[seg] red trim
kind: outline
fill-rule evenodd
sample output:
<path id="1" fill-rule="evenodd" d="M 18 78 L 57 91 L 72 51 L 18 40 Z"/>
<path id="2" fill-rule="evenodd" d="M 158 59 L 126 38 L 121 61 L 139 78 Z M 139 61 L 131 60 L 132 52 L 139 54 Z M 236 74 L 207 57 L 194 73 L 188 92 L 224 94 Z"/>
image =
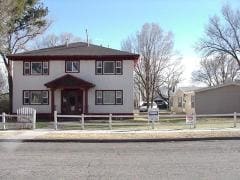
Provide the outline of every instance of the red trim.
<path id="1" fill-rule="evenodd" d="M 78 60 L 72 61 L 74 60 L 65 60 L 65 73 L 80 73 L 80 61 Z M 77 72 L 67 71 L 67 62 L 78 62 L 78 71 Z"/>
<path id="2" fill-rule="evenodd" d="M 103 106 L 108 105 L 123 105 L 123 98 L 124 94 L 123 96 L 123 90 L 95 90 L 95 105 L 105 105 Z M 104 104 L 103 101 L 103 92 L 105 91 L 114 91 L 115 93 L 115 103 L 113 104 Z M 116 95 L 117 91 L 121 91 L 122 93 L 122 103 L 121 104 L 117 104 L 116 99 Z M 97 92 L 100 91 L 102 92 L 102 100 L 101 104 L 98 104 L 97 101 Z"/>
<path id="3" fill-rule="evenodd" d="M 51 109 L 52 117 L 55 109 L 55 98 L 54 91 L 56 90 L 52 89 L 51 90 Z"/>
<path id="4" fill-rule="evenodd" d="M 46 83 L 44 85 L 49 88 L 56 88 L 54 89 L 61 88 L 77 89 L 84 88 L 91 88 L 95 86 L 95 85 L 87 81 L 81 79 L 77 77 L 73 76 L 69 74 L 67 74 Z"/>
<path id="5" fill-rule="evenodd" d="M 31 105 L 33 106 L 38 105 L 42 106 L 43 105 L 49 105 L 49 90 L 23 90 L 22 93 L 22 105 L 27 105 L 32 106 Z M 30 97 L 31 92 L 32 92 L 36 91 L 34 92 L 39 91 L 41 92 L 46 91 L 48 95 L 48 100 L 47 98 L 48 102 L 44 104 L 45 103 L 37 104 L 32 104 L 31 101 L 31 95 Z M 27 104 L 24 102 L 24 92 L 28 92 L 27 91 L 29 92 L 29 103 Z"/>
<path id="6" fill-rule="evenodd" d="M 95 63 L 95 75 L 123 75 L 123 60 L 96 60 Z M 109 61 L 112 62 L 110 61 L 114 62 L 114 73 L 104 73 L 104 62 L 107 62 L 105 61 Z M 121 73 L 117 73 L 116 71 L 117 67 L 116 68 L 117 61 L 120 61 L 121 63 Z M 97 62 L 101 62 L 102 66 L 102 68 L 101 73 L 97 73 Z"/>
<path id="7" fill-rule="evenodd" d="M 23 75 L 30 76 L 40 76 L 49 75 L 49 67 L 50 69 L 49 64 L 50 64 L 48 60 L 42 60 L 36 61 L 24 60 L 23 63 Z M 38 62 L 42 64 L 42 72 L 39 74 L 32 74 L 32 62 Z M 25 63 L 28 62 L 30 63 L 29 72 L 29 74 L 26 74 L 25 71 Z M 48 63 L 48 69 L 46 70 L 48 70 L 46 74 L 44 74 L 44 70 L 43 66 L 44 68 L 43 63 L 46 62 Z"/>
<path id="8" fill-rule="evenodd" d="M 18 55 L 14 54 L 16 55 L 7 55 L 7 57 L 9 60 L 18 61 L 29 60 L 33 61 L 46 60 L 61 60 L 65 61 L 66 59 L 69 60 L 115 60 L 113 61 L 122 60 L 134 60 L 134 61 L 138 60 L 139 56 L 140 55 L 100 55 L 102 56 L 94 55 L 57 55 L 46 55 L 48 56 L 38 55 L 33 56 L 25 55 Z"/>

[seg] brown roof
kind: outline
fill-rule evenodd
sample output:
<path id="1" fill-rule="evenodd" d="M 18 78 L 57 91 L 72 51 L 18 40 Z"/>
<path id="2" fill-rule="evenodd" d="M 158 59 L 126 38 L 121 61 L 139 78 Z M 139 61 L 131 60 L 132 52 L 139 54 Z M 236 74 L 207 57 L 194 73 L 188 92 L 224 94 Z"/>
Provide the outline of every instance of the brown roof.
<path id="1" fill-rule="evenodd" d="M 73 76 L 69 74 L 67 74 L 65 75 L 60 77 L 56 79 L 45 84 L 44 85 L 49 88 L 55 88 L 53 89 L 60 88 L 90 88 L 95 86 L 95 85 L 89 82 Z"/>
<path id="2" fill-rule="evenodd" d="M 115 58 L 120 59 L 137 60 L 139 56 L 140 55 L 127 52 L 95 45 L 91 44 L 90 43 L 88 47 L 88 44 L 83 42 L 78 42 L 76 43 L 72 43 L 67 45 L 63 45 L 47 48 L 30 51 L 14 54 L 7 55 L 8 58 L 12 60 L 22 60 L 39 58 L 52 59 L 50 60 L 59 59 L 57 60 L 63 59 L 67 57 L 71 58 L 88 59 Z"/>

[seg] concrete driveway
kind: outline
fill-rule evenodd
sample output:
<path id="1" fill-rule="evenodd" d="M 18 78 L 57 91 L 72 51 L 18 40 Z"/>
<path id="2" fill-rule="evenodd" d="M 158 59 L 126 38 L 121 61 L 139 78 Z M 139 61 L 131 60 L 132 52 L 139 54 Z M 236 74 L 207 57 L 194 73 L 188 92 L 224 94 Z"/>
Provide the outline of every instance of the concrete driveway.
<path id="1" fill-rule="evenodd" d="M 239 179 L 240 171 L 240 141 L 203 141 L 181 142 L 147 143 L 40 143 L 0 142 L 0 179 L 105 179 L 169 179 L 219 179 Z"/>

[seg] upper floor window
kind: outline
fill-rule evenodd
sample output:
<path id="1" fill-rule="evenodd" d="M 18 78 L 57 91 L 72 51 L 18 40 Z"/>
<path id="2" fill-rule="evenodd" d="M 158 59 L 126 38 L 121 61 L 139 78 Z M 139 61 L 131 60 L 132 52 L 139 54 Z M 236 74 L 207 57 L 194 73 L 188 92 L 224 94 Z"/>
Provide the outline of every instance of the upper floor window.
<path id="1" fill-rule="evenodd" d="M 47 61 L 39 61 L 33 62 L 29 61 L 25 61 L 23 64 L 23 74 L 26 75 L 48 75 L 49 73 L 49 62 Z"/>
<path id="2" fill-rule="evenodd" d="M 68 73 L 79 73 L 80 71 L 80 62 L 78 61 L 65 61 L 65 71 Z"/>
<path id="3" fill-rule="evenodd" d="M 122 61 L 96 61 L 96 74 L 122 74 Z"/>

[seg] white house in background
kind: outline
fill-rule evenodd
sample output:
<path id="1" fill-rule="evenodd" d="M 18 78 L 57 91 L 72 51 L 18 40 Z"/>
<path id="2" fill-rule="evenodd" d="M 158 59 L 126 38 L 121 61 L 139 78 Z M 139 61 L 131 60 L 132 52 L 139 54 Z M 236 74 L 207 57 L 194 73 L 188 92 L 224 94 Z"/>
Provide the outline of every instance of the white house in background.
<path id="1" fill-rule="evenodd" d="M 108 113 L 119 114 L 132 114 L 134 106 L 133 87 L 133 77 L 134 65 L 138 59 L 139 55 L 82 42 L 59 46 L 15 54 L 7 55 L 8 59 L 12 62 L 13 70 L 13 112 L 16 113 L 17 108 L 24 106 L 30 106 L 37 110 L 38 115 L 51 115 L 55 109 L 59 113 L 66 114 L 104 114 Z"/>
<path id="2" fill-rule="evenodd" d="M 200 87 L 192 86 L 190 87 L 181 87 L 176 90 L 174 94 L 171 95 L 170 100 L 170 109 L 172 112 L 179 113 L 186 113 L 188 114 L 195 113 L 195 104 L 194 100 L 195 96 L 195 90 L 200 89 Z"/>

